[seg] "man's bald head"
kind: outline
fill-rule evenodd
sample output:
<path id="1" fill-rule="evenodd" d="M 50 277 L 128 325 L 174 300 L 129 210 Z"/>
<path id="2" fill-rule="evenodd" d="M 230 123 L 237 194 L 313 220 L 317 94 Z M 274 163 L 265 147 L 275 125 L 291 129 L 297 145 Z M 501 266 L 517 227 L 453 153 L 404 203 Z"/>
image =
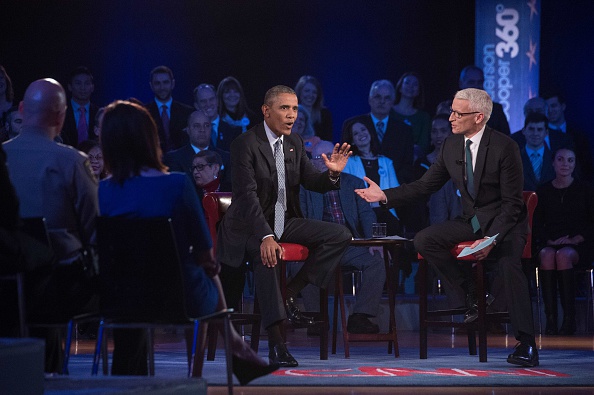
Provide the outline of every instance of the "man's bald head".
<path id="1" fill-rule="evenodd" d="M 23 126 L 34 126 L 46 130 L 52 139 L 59 134 L 62 128 L 67 107 L 66 102 L 66 95 L 62 86 L 54 79 L 47 78 L 38 80 L 30 84 L 25 93 L 23 101 L 20 104 L 19 109 L 23 115 Z"/>

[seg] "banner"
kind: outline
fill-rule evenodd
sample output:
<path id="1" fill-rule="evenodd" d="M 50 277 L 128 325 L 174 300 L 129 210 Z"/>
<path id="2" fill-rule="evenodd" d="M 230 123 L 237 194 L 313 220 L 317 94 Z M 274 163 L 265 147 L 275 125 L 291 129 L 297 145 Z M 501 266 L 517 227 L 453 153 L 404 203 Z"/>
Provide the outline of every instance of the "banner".
<path id="1" fill-rule="evenodd" d="M 523 107 L 526 101 L 530 98 L 538 96 L 539 92 L 540 16 L 540 0 L 476 0 L 476 19 L 475 64 L 483 69 L 485 77 L 484 88 L 490 95 L 494 101 L 502 105 L 512 133 L 521 129 L 524 122 Z"/>

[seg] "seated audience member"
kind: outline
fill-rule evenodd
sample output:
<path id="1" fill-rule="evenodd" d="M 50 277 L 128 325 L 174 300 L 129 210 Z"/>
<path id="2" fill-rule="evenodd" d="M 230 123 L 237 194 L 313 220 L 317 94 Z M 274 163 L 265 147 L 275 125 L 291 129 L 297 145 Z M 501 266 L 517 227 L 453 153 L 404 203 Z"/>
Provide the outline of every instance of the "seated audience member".
<path id="1" fill-rule="evenodd" d="M 429 224 L 434 224 L 443 222 L 447 220 L 452 220 L 462 214 L 462 210 L 460 198 L 460 193 L 450 179 L 441 189 L 431 195 L 428 202 L 429 214 Z M 451 125 L 449 121 L 449 115 L 441 114 L 433 118 L 430 137 L 433 150 L 423 158 L 419 158 L 416 163 L 417 175 L 417 179 L 421 178 L 422 176 L 436 160 L 441 148 L 443 141 L 452 134 Z"/>
<path id="2" fill-rule="evenodd" d="M 413 173 L 414 143 L 412 128 L 399 119 L 393 109 L 395 98 L 395 90 L 393 84 L 387 80 L 380 80 L 372 82 L 368 98 L 370 113 L 350 118 L 343 123 L 342 134 L 345 135 L 347 126 L 352 125 L 354 121 L 363 122 L 367 125 L 371 125 L 369 131 L 378 144 L 378 154 L 384 155 L 392 160 L 395 172 L 400 182 L 407 182 L 412 181 L 414 177 Z"/>
<path id="3" fill-rule="evenodd" d="M 217 88 L 217 93 L 218 113 L 220 117 L 219 128 L 219 134 L 222 133 L 228 137 L 224 140 L 225 144 L 219 140 L 216 147 L 229 151 L 231 142 L 238 136 L 247 131 L 255 122 L 255 114 L 249 109 L 245 95 L 242 87 L 238 80 L 230 76 L 223 79 L 219 84 Z"/>
<path id="4" fill-rule="evenodd" d="M 222 163 L 220 170 L 220 182 L 222 183 L 223 191 L 230 191 L 230 157 L 228 152 L 212 146 L 211 133 L 211 122 L 208 115 L 201 110 L 196 110 L 190 114 L 187 123 L 186 131 L 189 137 L 189 143 L 178 149 L 165 154 L 163 158 L 164 164 L 169 167 L 169 171 L 184 172 L 191 178 L 193 178 L 192 162 L 195 154 L 207 150 L 215 152 L 221 157 Z"/>
<path id="5" fill-rule="evenodd" d="M 73 70 L 70 74 L 68 85 L 68 89 L 71 93 L 71 99 L 67 111 L 63 129 L 60 135 L 64 143 L 77 148 L 79 143 L 86 140 L 95 140 L 99 138 L 94 134 L 95 118 L 99 107 L 91 102 L 91 96 L 94 90 L 93 76 L 88 68 L 80 66 Z"/>
<path id="6" fill-rule="evenodd" d="M 92 174 L 87 157 L 78 151 L 52 141 L 62 129 L 67 109 L 66 95 L 61 85 L 53 79 L 42 79 L 31 83 L 27 89 L 22 103 L 23 125 L 20 135 L 4 144 L 11 179 L 20 202 L 20 217 L 44 217 L 52 247 L 59 264 L 54 267 L 48 278 L 34 279 L 28 301 L 28 314 L 30 318 L 65 322 L 73 316 L 91 310 L 96 287 L 85 272 L 86 267 L 83 252 L 94 244 L 95 219 L 98 214 L 97 183 Z M 60 372 L 62 355 L 59 329 L 31 329 L 32 336 L 46 337 L 45 372 Z"/>
<path id="7" fill-rule="evenodd" d="M 589 182 L 594 182 L 594 174 L 593 153 L 588 135 L 582 131 L 571 126 L 567 127 L 567 122 L 565 117 L 566 101 L 560 93 L 556 93 L 546 98 L 548 107 L 547 110 L 547 116 L 549 120 L 549 133 L 556 133 L 553 131 L 559 131 L 569 136 L 574 144 L 578 167 L 576 171 L 580 178 Z"/>
<path id="8" fill-rule="evenodd" d="M 461 71 L 459 81 L 459 89 L 474 88 L 484 90 L 484 73 L 482 69 L 474 65 L 467 66 Z M 487 124 L 490 127 L 506 135 L 510 135 L 510 129 L 508 121 L 501 104 L 493 102 L 493 109 L 492 114 Z"/>
<path id="9" fill-rule="evenodd" d="M 194 108 L 172 99 L 172 92 L 175 86 L 175 81 L 172 70 L 168 67 L 164 66 L 157 66 L 150 73 L 150 78 L 149 82 L 151 89 L 154 94 L 154 99 L 144 105 L 145 106 L 157 124 L 161 149 L 165 153 L 179 148 L 188 143 L 188 135 L 182 130 L 186 127 L 188 118 Z"/>
<path id="10" fill-rule="evenodd" d="M 192 163 L 192 173 L 194 182 L 201 201 L 206 193 L 222 191 L 220 180 L 220 170 L 223 164 L 221 157 L 216 151 L 207 150 L 203 150 L 194 155 Z"/>
<path id="11" fill-rule="evenodd" d="M 78 149 L 83 152 L 87 154 L 91 167 L 93 174 L 98 182 L 99 181 L 107 177 L 105 170 L 102 149 L 98 141 L 92 140 L 87 140 L 80 143 Z"/>
<path id="12" fill-rule="evenodd" d="M 218 109 L 217 95 L 216 88 L 210 84 L 203 83 L 197 86 L 194 90 L 194 106 L 197 110 L 201 110 L 205 112 L 209 118 L 211 123 L 211 146 L 228 151 L 232 140 L 236 137 L 236 135 L 233 127 L 226 123 L 221 125 Z"/>
<path id="13" fill-rule="evenodd" d="M 313 319 L 302 314 L 293 299 L 309 283 L 325 288 L 330 284 L 331 277 L 352 237 L 348 229 L 337 224 L 301 218 L 298 184 L 321 193 L 340 188 L 340 175 L 350 156 L 349 144 L 336 145 L 330 158 L 322 154 L 329 171 L 320 173 L 306 156 L 301 137 L 292 135 L 291 129 L 298 112 L 297 96 L 291 88 L 279 85 L 267 90 L 262 107 L 264 120 L 234 140 L 231 147 L 231 156 L 233 160 L 233 200 L 219 227 L 217 242 L 217 260 L 230 267 L 238 267 L 247 259 L 253 264 L 255 285 L 262 318 L 262 326 L 267 330 L 270 362 L 285 367 L 299 366 L 297 360 L 289 353 L 281 333 L 281 326 L 287 318 L 294 326 L 315 326 Z M 284 304 L 280 288 L 278 259 L 284 257 L 284 251 L 279 242 L 299 243 L 309 248 L 309 256 L 303 267 L 287 285 Z"/>
<path id="14" fill-rule="evenodd" d="M 4 134 L 0 133 L 0 143 L 4 142 L 15 137 L 19 134 L 22 127 L 22 115 L 19 111 L 17 106 L 13 106 L 8 110 L 4 113 Z"/>
<path id="15" fill-rule="evenodd" d="M 534 218 L 534 239 L 540 250 L 538 254 L 540 261 L 540 281 L 545 305 L 546 325 L 545 333 L 549 335 L 572 335 L 576 332 L 575 311 L 575 298 L 574 267 L 579 266 L 590 268 L 594 257 L 594 191 L 590 183 L 579 180 L 573 176 L 576 165 L 576 155 L 571 149 L 560 149 L 554 154 L 553 165 L 556 178 L 537 189 L 538 201 Z M 563 309 L 563 321 L 561 327 L 557 330 L 557 285 L 559 289 L 561 305 Z"/>
<path id="16" fill-rule="evenodd" d="M 310 121 L 314 130 L 314 134 L 323 140 L 334 141 L 333 132 L 333 124 L 332 115 L 329 109 L 324 106 L 324 97 L 322 87 L 319 81 L 313 76 L 304 75 L 300 77 L 295 87 L 295 91 L 298 97 L 298 101 L 308 112 L 310 116 Z"/>
<path id="17" fill-rule="evenodd" d="M 341 188 L 324 193 L 309 191 L 302 187 L 300 195 L 301 209 L 305 218 L 313 219 L 341 224 L 346 226 L 355 238 L 372 238 L 372 223 L 376 222 L 376 217 L 369 204 L 362 199 L 354 192 L 354 188 L 364 188 L 364 181 L 344 172 L 341 176 Z M 368 319 L 377 315 L 386 275 L 382 256 L 383 252 L 381 248 L 373 247 L 355 247 L 349 246 L 340 260 L 340 265 L 345 268 L 350 268 L 362 271 L 361 286 L 357 293 L 355 304 L 348 319 L 347 330 L 351 333 L 379 333 L 379 326 Z M 307 311 L 319 311 L 319 289 L 310 284 L 301 291 Z M 326 141 L 321 141 L 313 150 L 314 159 L 312 162 L 317 169 L 323 172 L 327 169 L 321 157 L 322 153 L 329 155 L 333 149 L 333 143 Z M 295 273 L 299 270 L 301 265 L 292 263 L 288 268 Z"/>
<path id="18" fill-rule="evenodd" d="M 548 121 L 545 115 L 538 113 L 530 113 L 526 116 L 524 129 L 522 131 L 526 141 L 524 147 L 520 149 L 523 164 L 524 182 L 524 191 L 535 191 L 540 186 L 552 180 L 555 176 L 552 163 L 552 154 L 550 149 L 545 143 L 545 139 L 548 129 Z"/>
<path id="19" fill-rule="evenodd" d="M 13 106 L 14 94 L 12 82 L 5 69 L 1 64 L 0 66 L 0 120 L 3 122 L 0 122 L 0 136 L 4 139 L 0 141 L 4 141 L 7 139 L 1 136 L 5 135 L 4 127 L 5 113 Z"/>
<path id="20" fill-rule="evenodd" d="M 320 137 L 316 136 L 312 125 L 310 121 L 310 114 L 308 110 L 300 104 L 298 114 L 292 129 L 292 133 L 295 133 L 301 136 L 304 142 L 305 149 L 309 158 L 311 158 L 313 148 L 321 141 Z"/>
<path id="21" fill-rule="evenodd" d="M 570 136 L 564 134 L 557 130 L 551 130 L 549 129 L 545 138 L 545 145 L 553 152 L 561 148 L 573 148 L 573 142 Z M 532 113 L 538 113 L 546 116 L 548 109 L 547 101 L 540 97 L 533 97 L 526 102 L 523 108 L 523 113 L 525 118 Z M 526 139 L 522 129 L 510 135 L 518 144 L 520 148 L 523 148 L 526 143 Z"/>
<path id="22" fill-rule="evenodd" d="M 183 263 L 184 291 L 186 299 L 186 310 L 189 316 L 196 317 L 212 313 L 227 308 L 218 277 L 220 267 L 213 255 L 211 240 L 195 189 L 186 175 L 167 172 L 160 159 L 161 155 L 156 125 L 147 110 L 141 106 L 125 101 L 116 101 L 106 108 L 102 125 L 101 143 L 104 149 L 106 167 L 113 176 L 100 182 L 99 193 L 100 208 L 103 216 L 119 216 L 135 218 L 166 217 L 172 218 L 181 259 Z M 123 330 L 114 330 L 114 347 L 112 375 L 147 375 L 146 342 L 143 330 Z M 231 329 L 232 349 L 234 358 L 233 369 L 241 384 L 274 371 L 276 367 L 267 365 L 241 338 L 235 330 Z"/>
<path id="23" fill-rule="evenodd" d="M 94 133 L 97 137 L 97 142 L 100 138 L 101 130 L 101 123 L 104 111 L 105 111 L 105 107 L 100 107 L 97 112 L 95 118 Z"/>
<path id="24" fill-rule="evenodd" d="M 429 148 L 429 138 L 431 126 L 431 120 L 429 114 L 423 110 L 424 104 L 424 91 L 422 82 L 417 73 L 411 72 L 407 72 L 401 76 L 396 85 L 396 95 L 394 109 L 397 118 L 412 128 L 415 151 L 415 160 L 428 152 Z"/>
<path id="25" fill-rule="evenodd" d="M 364 177 L 368 177 L 379 185 L 383 185 L 383 188 L 390 188 L 400 185 L 393 166 L 392 160 L 385 156 L 378 154 L 377 144 L 376 140 L 369 131 L 373 127 L 363 119 L 355 120 L 345 126 L 342 141 L 350 144 L 353 154 L 342 172 L 353 175 L 363 180 Z M 376 203 L 371 205 L 377 217 L 378 222 L 385 222 L 387 225 L 387 235 L 401 234 L 403 229 L 395 210 L 386 210 Z"/>

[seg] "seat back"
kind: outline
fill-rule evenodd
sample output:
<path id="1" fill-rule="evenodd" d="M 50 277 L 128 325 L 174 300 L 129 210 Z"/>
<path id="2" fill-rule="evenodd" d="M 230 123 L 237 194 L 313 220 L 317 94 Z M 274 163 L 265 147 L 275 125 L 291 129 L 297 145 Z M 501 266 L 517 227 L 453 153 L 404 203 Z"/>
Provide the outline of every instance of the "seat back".
<path id="1" fill-rule="evenodd" d="M 205 214 L 205 216 L 210 232 L 214 250 L 216 251 L 217 233 L 217 225 L 231 204 L 232 196 L 232 192 L 209 192 L 204 197 L 202 202 Z"/>
<path id="2" fill-rule="evenodd" d="M 171 220 L 167 218 L 142 218 L 98 217 L 97 222 L 97 235 L 99 259 L 99 271 L 101 314 L 108 319 L 130 322 L 163 322 L 178 323 L 187 322 L 188 318 L 185 312 L 182 273 L 180 261 Z"/>
<path id="3" fill-rule="evenodd" d="M 536 192 L 532 191 L 523 191 L 523 199 L 526 205 L 527 209 L 529 229 L 527 236 L 526 243 L 522 256 L 522 259 L 530 259 L 532 256 L 532 230 L 533 218 L 534 212 L 538 202 L 538 198 Z"/>

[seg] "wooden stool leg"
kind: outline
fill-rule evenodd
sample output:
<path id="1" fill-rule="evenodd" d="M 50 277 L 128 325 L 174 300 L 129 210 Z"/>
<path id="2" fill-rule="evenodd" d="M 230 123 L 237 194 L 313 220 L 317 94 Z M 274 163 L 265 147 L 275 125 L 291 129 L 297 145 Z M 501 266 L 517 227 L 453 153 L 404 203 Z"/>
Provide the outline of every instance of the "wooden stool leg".
<path id="1" fill-rule="evenodd" d="M 420 259 L 418 271 L 419 279 L 419 331 L 420 353 L 420 359 L 427 359 L 428 342 L 427 335 L 428 337 L 427 328 L 427 279 L 427 269 L 428 263 L 424 259 Z"/>

